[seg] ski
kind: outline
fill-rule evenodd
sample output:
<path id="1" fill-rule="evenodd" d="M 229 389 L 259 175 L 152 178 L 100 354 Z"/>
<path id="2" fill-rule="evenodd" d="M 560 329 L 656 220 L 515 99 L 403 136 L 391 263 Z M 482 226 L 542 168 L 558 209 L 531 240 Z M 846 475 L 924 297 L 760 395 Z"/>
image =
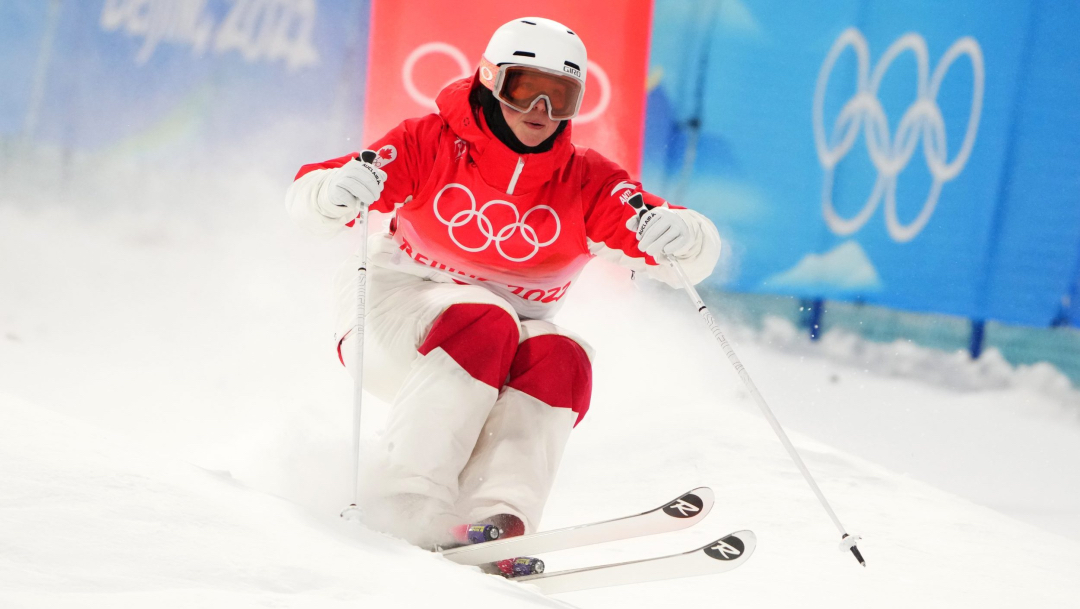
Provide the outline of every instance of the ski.
<path id="1" fill-rule="evenodd" d="M 700 486 L 657 508 L 635 515 L 560 529 L 443 550 L 442 555 L 454 562 L 465 565 L 480 565 L 506 559 L 527 556 L 679 530 L 695 525 L 705 517 L 714 505 L 714 495 L 711 489 Z"/>
<path id="2" fill-rule="evenodd" d="M 536 586 L 543 594 L 554 594 L 605 587 L 721 573 L 732 570 L 746 562 L 756 547 L 756 537 L 751 531 L 745 530 L 730 534 L 693 551 L 678 554 L 614 564 L 603 565 L 511 578 L 512 581 Z"/>

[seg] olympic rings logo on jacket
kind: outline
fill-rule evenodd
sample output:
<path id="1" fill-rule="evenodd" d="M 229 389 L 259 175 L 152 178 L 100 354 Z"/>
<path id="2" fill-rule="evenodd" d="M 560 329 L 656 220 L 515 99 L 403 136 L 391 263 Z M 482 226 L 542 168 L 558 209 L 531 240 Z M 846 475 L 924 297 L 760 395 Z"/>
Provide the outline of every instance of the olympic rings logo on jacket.
<path id="1" fill-rule="evenodd" d="M 547 205 L 536 205 L 523 214 L 511 203 L 498 199 L 489 201 L 478 209 L 476 199 L 470 188 L 458 183 L 449 183 L 438 192 L 433 203 L 434 214 L 441 223 L 447 226 L 450 239 L 463 250 L 474 253 L 484 251 L 493 243 L 501 256 L 510 262 L 524 262 L 534 257 L 542 248 L 550 245 L 557 240 L 561 232 L 561 223 L 558 215 L 552 207 Z M 440 211 L 439 205 L 444 193 L 451 188 L 463 190 L 470 200 L 469 208 L 458 211 L 447 220 Z M 531 215 L 541 211 L 549 213 L 555 222 L 555 232 L 548 240 L 540 241 L 537 228 L 527 223 Z M 475 220 L 478 230 L 486 240 L 481 246 L 470 246 L 462 243 L 454 233 L 454 229 L 470 224 Z M 531 252 L 524 256 L 515 257 L 508 254 L 503 250 L 502 244 L 516 235 L 519 231 L 522 239 L 532 248 Z M 495 231 L 493 220 L 484 213 L 491 207 L 496 205 L 508 207 L 513 213 L 514 219 Z"/>

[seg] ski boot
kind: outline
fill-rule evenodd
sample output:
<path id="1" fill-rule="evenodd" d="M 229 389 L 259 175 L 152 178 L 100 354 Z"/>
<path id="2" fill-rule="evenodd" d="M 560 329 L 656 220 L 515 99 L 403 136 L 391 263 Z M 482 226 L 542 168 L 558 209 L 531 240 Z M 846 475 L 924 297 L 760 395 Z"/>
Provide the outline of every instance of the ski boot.
<path id="1" fill-rule="evenodd" d="M 520 558 L 505 559 L 490 563 L 480 565 L 480 569 L 485 573 L 502 576 L 509 579 L 530 575 L 543 573 L 545 568 L 544 562 L 540 559 L 531 557 L 518 557 Z"/>
<path id="2" fill-rule="evenodd" d="M 520 536 L 524 534 L 524 524 L 517 516 L 506 514 L 498 514 L 479 523 L 455 527 L 451 532 L 458 545 L 469 545 L 488 542 L 504 538 Z M 543 573 L 545 565 L 541 559 L 529 557 L 518 557 L 480 565 L 481 570 L 486 573 L 511 578 Z"/>

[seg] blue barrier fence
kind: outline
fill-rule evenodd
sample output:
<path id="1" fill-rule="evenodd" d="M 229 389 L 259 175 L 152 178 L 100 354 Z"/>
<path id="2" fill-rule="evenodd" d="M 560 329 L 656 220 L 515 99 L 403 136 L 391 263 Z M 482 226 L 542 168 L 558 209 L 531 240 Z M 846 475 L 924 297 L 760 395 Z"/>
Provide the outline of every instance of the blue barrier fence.
<path id="1" fill-rule="evenodd" d="M 1043 1 L 890 2 L 885 0 L 856 0 L 821 4 L 756 0 L 685 1 L 657 0 L 654 13 L 652 81 L 647 118 L 645 180 L 667 197 L 705 212 L 719 225 L 730 246 L 725 271 L 713 277 L 714 285 L 729 290 L 860 302 L 1025 325 L 1080 324 L 1080 139 L 1072 136 L 1080 109 L 1080 79 L 1072 77 L 1080 66 L 1080 4 Z"/>

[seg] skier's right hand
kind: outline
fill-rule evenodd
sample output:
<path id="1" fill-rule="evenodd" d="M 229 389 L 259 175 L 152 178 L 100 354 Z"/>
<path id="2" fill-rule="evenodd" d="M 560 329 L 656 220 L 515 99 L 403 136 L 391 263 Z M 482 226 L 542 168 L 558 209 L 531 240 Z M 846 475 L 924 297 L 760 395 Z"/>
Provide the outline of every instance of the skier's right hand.
<path id="1" fill-rule="evenodd" d="M 320 212 L 327 217 L 336 219 L 347 217 L 351 220 L 357 217 L 362 210 L 379 199 L 387 176 L 385 172 L 369 163 L 354 159 L 343 166 L 333 170 L 324 183 L 318 200 Z"/>

